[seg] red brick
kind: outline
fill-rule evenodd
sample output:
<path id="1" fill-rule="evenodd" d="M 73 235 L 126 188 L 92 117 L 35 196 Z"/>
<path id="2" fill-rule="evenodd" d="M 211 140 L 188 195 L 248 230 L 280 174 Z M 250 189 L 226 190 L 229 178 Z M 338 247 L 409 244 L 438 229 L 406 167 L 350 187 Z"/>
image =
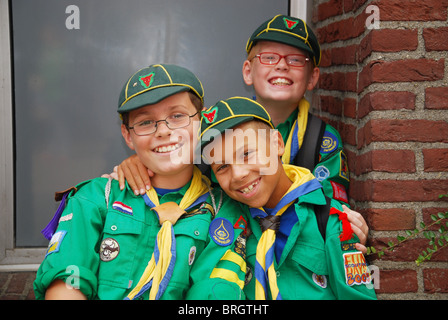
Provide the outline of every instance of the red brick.
<path id="1" fill-rule="evenodd" d="M 343 13 L 343 5 L 341 0 L 330 0 L 330 1 L 323 3 L 319 4 L 317 8 L 317 21 L 321 21 L 333 16 L 339 15 Z"/>
<path id="2" fill-rule="evenodd" d="M 426 251 L 429 245 L 429 240 L 425 238 L 415 238 L 407 240 L 401 243 L 397 246 L 391 252 L 388 248 L 388 242 L 398 243 L 397 237 L 389 237 L 387 238 L 375 238 L 370 240 L 370 244 L 378 250 L 384 250 L 384 255 L 381 260 L 394 261 L 405 261 L 414 262 L 423 251 Z M 435 262 L 441 262 L 448 261 L 448 249 L 444 248 L 433 254 L 430 261 Z"/>
<path id="3" fill-rule="evenodd" d="M 446 121 L 416 120 L 383 119 L 372 119 L 364 127 L 358 130 L 358 148 L 362 148 L 364 145 L 368 145 L 372 142 L 380 141 L 401 142 L 413 141 L 418 142 L 448 142 L 448 124 Z"/>
<path id="4" fill-rule="evenodd" d="M 357 100 L 352 98 L 346 98 L 343 100 L 344 116 L 355 119 L 357 116 Z"/>
<path id="5" fill-rule="evenodd" d="M 428 172 L 433 172 L 448 171 L 448 149 L 425 149 L 423 150 L 424 162 L 424 170 Z"/>
<path id="6" fill-rule="evenodd" d="M 448 180 L 375 180 L 359 181 L 355 179 L 350 179 L 350 197 L 355 201 L 393 202 L 428 201 L 447 201 L 446 198 L 439 199 L 438 196 L 447 192 L 448 188 Z"/>
<path id="7" fill-rule="evenodd" d="M 396 293 L 417 292 L 418 288 L 417 273 L 415 270 L 404 269 L 406 270 L 380 270 L 380 284 L 379 289 L 375 289 L 376 293 Z"/>
<path id="8" fill-rule="evenodd" d="M 448 27 L 441 27 L 439 28 L 428 28 L 423 30 L 423 36 L 425 43 L 426 51 L 444 51 L 448 50 Z"/>
<path id="9" fill-rule="evenodd" d="M 358 90 L 360 92 L 366 87 L 373 83 L 405 82 L 418 81 L 430 81 L 443 79 L 444 75 L 444 59 L 437 60 L 423 59 L 406 59 L 408 60 L 386 61 L 373 61 L 363 68 L 360 74 L 359 79 Z"/>
<path id="10" fill-rule="evenodd" d="M 425 93 L 425 108 L 430 109 L 448 109 L 448 87 L 429 87 L 431 88 L 426 88 Z"/>
<path id="11" fill-rule="evenodd" d="M 437 21 L 435 20 L 444 21 L 447 19 L 447 1 L 442 0 L 427 0 L 423 1 L 411 0 L 382 0 L 371 3 L 378 6 L 380 10 L 380 17 L 381 21 Z"/>
<path id="12" fill-rule="evenodd" d="M 323 50 L 322 51 L 322 55 L 320 67 L 326 67 L 334 65 L 352 65 L 356 64 L 357 59 L 356 58 L 356 54 L 358 50 L 358 45 L 352 45 L 350 46 L 339 47 Z"/>
<path id="13" fill-rule="evenodd" d="M 429 293 L 448 293 L 448 269 L 436 268 L 429 268 L 423 270 L 424 292 Z"/>
<path id="14" fill-rule="evenodd" d="M 331 96 L 320 96 L 320 107 L 322 111 L 329 112 L 330 114 L 342 116 L 342 102 L 339 98 Z"/>
<path id="15" fill-rule="evenodd" d="M 340 72 L 334 72 L 332 73 L 322 73 L 319 80 L 319 89 L 344 91 L 357 92 L 357 72 L 346 72 L 348 73 Z"/>
<path id="16" fill-rule="evenodd" d="M 400 173 L 404 172 L 408 173 L 412 173 L 416 172 L 415 163 L 415 155 L 413 151 L 409 150 L 373 150 L 357 157 L 356 163 L 355 172 L 358 175 L 373 171 Z"/>
<path id="17" fill-rule="evenodd" d="M 343 122 L 339 122 L 339 128 L 338 130 L 344 143 L 344 145 L 349 145 L 356 146 L 356 126 L 355 126 L 351 124 L 347 124 Z"/>
<path id="18" fill-rule="evenodd" d="M 438 213 L 444 213 L 448 211 L 448 208 L 441 208 L 434 207 L 430 208 L 423 208 L 422 212 L 423 216 L 423 221 L 429 229 L 434 231 L 439 229 L 441 225 L 440 224 L 436 224 L 432 225 L 435 221 L 431 218 L 431 214 L 432 215 L 438 216 Z M 443 224 L 444 223 L 448 222 L 447 220 L 442 220 Z M 428 226 L 433 225 L 430 227 Z"/>
<path id="19" fill-rule="evenodd" d="M 374 29 L 362 40 L 358 50 L 358 62 L 361 62 L 373 52 L 397 52 L 405 50 L 412 51 L 416 50 L 418 46 L 418 33 L 416 29 L 409 30 L 407 29 Z"/>
<path id="20" fill-rule="evenodd" d="M 359 118 L 362 118 L 368 114 L 372 111 L 379 110 L 397 110 L 402 109 L 415 110 L 415 94 L 410 92 L 377 91 L 370 93 L 366 94 L 361 100 L 359 104 L 358 113 Z"/>
<path id="21" fill-rule="evenodd" d="M 360 15 L 335 22 L 323 27 L 316 30 L 317 36 L 321 44 L 325 43 L 329 43 L 341 40 L 347 40 L 358 37 L 360 35 L 365 31 L 365 23 L 367 16 L 364 11 Z"/>
<path id="22" fill-rule="evenodd" d="M 366 221 L 370 228 L 377 231 L 405 230 L 414 229 L 416 221 L 415 218 L 415 210 L 409 209 L 391 208 L 393 209 L 368 209 L 360 212 L 366 215 Z"/>

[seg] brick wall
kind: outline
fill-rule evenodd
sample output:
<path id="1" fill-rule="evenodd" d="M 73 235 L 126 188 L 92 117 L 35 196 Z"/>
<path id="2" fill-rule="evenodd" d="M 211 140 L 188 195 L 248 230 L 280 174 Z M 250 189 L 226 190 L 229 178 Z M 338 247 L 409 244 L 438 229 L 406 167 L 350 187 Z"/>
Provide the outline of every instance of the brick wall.
<path id="1" fill-rule="evenodd" d="M 350 195 L 352 206 L 364 215 L 369 224 L 371 244 L 380 247 L 400 235 L 405 235 L 404 230 L 413 229 L 422 221 L 430 222 L 430 214 L 448 211 L 448 202 L 437 195 L 448 193 L 448 38 L 447 14 L 448 0 L 381 0 L 377 1 L 359 0 L 320 0 L 314 2 L 312 27 L 317 32 L 322 48 L 321 80 L 313 95 L 313 104 L 316 113 L 339 130 L 344 141 L 351 171 Z M 380 268 L 380 287 L 377 291 L 380 299 L 448 299 L 448 249 L 446 248 L 418 267 L 414 261 L 422 250 L 426 248 L 428 241 L 422 237 L 408 242 L 380 260 L 372 256 L 370 262 Z M 374 12 L 369 9 L 372 4 L 379 10 L 379 29 L 366 28 L 366 20 L 371 24 Z"/>

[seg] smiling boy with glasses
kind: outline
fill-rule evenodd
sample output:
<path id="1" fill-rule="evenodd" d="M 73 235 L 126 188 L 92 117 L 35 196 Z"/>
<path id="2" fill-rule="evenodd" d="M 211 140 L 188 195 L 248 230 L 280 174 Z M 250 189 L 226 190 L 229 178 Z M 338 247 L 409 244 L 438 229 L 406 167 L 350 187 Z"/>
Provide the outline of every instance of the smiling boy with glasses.
<path id="1" fill-rule="evenodd" d="M 202 85 L 195 75 L 186 69 L 173 65 L 159 64 L 143 68 L 132 75 L 125 84 L 120 94 L 118 111 L 122 117 L 121 132 L 128 147 L 135 151 L 138 157 L 154 174 L 152 178 L 153 188 L 142 196 L 136 194 L 128 187 L 121 190 L 117 182 L 110 179 L 98 178 L 80 184 L 64 193 L 61 205 L 52 221 L 43 233 L 51 240 L 45 258 L 38 271 L 34 286 L 36 299 L 156 299 L 185 299 L 192 284 L 201 289 L 195 294 L 189 294 L 192 299 L 200 297 L 230 299 L 244 299 L 243 288 L 246 264 L 243 257 L 244 251 L 237 239 L 245 231 L 246 211 L 242 209 L 240 204 L 227 197 L 218 189 L 210 189 L 210 183 L 193 164 L 193 152 L 197 139 L 197 127 L 194 122 L 199 120 L 199 112 L 202 108 L 203 90 Z M 207 248 L 206 258 L 201 260 L 200 271 L 192 275 L 192 267 Z M 214 239 L 209 236 L 210 229 L 219 232 L 219 238 Z M 218 264 L 221 271 L 216 275 L 212 272 Z M 229 270 L 224 275 L 222 270 Z M 175 158 L 181 161 L 171 161 Z"/>
<path id="2" fill-rule="evenodd" d="M 320 73 L 319 66 L 321 58 L 321 50 L 316 36 L 303 20 L 283 15 L 277 15 L 259 26 L 250 37 L 246 45 L 247 57 L 243 64 L 242 72 L 245 83 L 254 88 L 257 102 L 264 106 L 270 115 L 273 123 L 282 135 L 286 145 L 285 153 L 282 158 L 283 163 L 292 164 L 309 169 L 322 185 L 325 195 L 339 201 L 343 205 L 348 205 L 349 170 L 341 138 L 337 130 L 310 113 L 310 105 L 304 97 L 305 93 L 312 90 L 317 84 Z M 118 178 L 123 186 L 124 176 L 135 192 L 143 194 L 150 185 L 150 175 L 137 157 L 131 156 L 118 167 Z M 362 243 L 366 243 L 368 228 L 364 218 L 358 213 L 344 206 L 352 226 Z M 367 251 L 363 245 L 357 245 L 360 250 Z"/>

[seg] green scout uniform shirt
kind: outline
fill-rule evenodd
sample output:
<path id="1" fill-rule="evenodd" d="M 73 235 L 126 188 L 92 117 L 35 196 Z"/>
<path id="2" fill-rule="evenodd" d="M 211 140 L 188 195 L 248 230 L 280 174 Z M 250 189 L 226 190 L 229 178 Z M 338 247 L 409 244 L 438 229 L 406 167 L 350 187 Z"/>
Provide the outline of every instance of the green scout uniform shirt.
<path id="1" fill-rule="evenodd" d="M 194 264 L 190 275 L 193 281 L 193 285 L 187 295 L 186 299 L 203 300 L 217 300 L 221 299 L 236 300 L 241 300 L 246 298 L 243 290 L 246 272 L 246 236 L 248 228 L 247 222 L 250 215 L 247 206 L 232 199 L 223 192 L 222 208 L 232 208 L 232 210 L 219 210 L 210 225 L 206 247 L 202 253 L 197 259 Z M 218 187 L 213 190 L 220 190 Z"/>
<path id="2" fill-rule="evenodd" d="M 325 204 L 325 199 L 321 188 L 300 197 L 294 205 L 298 220 L 292 228 L 278 263 L 274 258 L 275 269 L 277 273 L 277 284 L 283 300 L 298 300 L 309 299 L 316 300 L 325 299 L 329 300 L 336 299 L 376 299 L 373 285 L 353 284 L 351 275 L 354 267 L 350 263 L 353 257 L 360 257 L 352 243 L 360 242 L 355 236 L 350 240 L 341 242 L 339 237 L 342 231 L 341 223 L 337 214 L 330 214 L 327 225 L 325 242 L 319 231 L 313 205 L 320 205 Z M 251 273 L 255 271 L 256 252 L 257 244 L 261 236 L 262 232 L 257 219 L 249 218 L 249 224 L 253 233 L 247 240 L 247 263 Z M 255 299 L 255 276 L 253 275 L 251 281 L 245 288 L 245 292 L 248 299 Z M 336 201 L 332 200 L 331 206 L 342 211 L 341 205 Z"/>
<path id="3" fill-rule="evenodd" d="M 112 181 L 108 205 L 105 200 L 105 187 L 108 180 L 103 178 L 97 178 L 78 185 L 76 193 L 69 196 L 57 229 L 50 243 L 46 256 L 39 269 L 34 284 L 36 299 L 44 299 L 46 289 L 55 279 L 60 279 L 79 288 L 89 299 L 124 299 L 138 282 L 148 263 L 154 250 L 155 240 L 160 227 L 157 216 L 145 203 L 141 196 L 135 196 L 128 187 L 121 191 L 117 181 Z M 191 210 L 174 225 L 174 231 L 176 238 L 176 262 L 170 282 L 161 299 L 183 299 L 191 285 L 190 272 L 192 264 L 205 248 L 213 209 L 210 196 L 206 201 L 208 205 L 199 205 Z M 179 191 L 166 194 L 159 199 L 160 203 L 173 201 L 179 204 L 189 185 L 189 183 Z M 224 202 L 220 211 L 232 210 L 232 202 Z M 141 297 L 148 300 L 149 290 Z M 124 210 L 117 209 L 121 203 L 126 206 Z"/>
<path id="4" fill-rule="evenodd" d="M 311 170 L 312 172 L 320 182 L 322 184 L 325 195 L 347 205 L 348 203 L 347 192 L 349 185 L 349 174 L 347 162 L 347 158 L 343 150 L 343 145 L 342 140 L 337 130 L 327 123 L 319 156 L 319 162 L 313 170 Z M 286 142 L 298 113 L 298 107 L 288 118 L 287 120 L 276 127 Z"/>

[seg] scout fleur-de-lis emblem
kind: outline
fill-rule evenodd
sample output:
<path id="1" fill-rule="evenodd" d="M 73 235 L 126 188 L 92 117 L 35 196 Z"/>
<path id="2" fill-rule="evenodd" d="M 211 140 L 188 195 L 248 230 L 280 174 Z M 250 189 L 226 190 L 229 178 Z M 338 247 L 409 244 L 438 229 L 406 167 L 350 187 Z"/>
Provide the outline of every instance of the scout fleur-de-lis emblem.
<path id="1" fill-rule="evenodd" d="M 289 29 L 291 30 L 292 29 L 298 24 L 298 21 L 293 20 L 285 18 L 284 17 L 285 26 Z"/>
<path id="2" fill-rule="evenodd" d="M 208 111 L 202 111 L 202 116 L 208 124 L 213 123 L 217 117 L 217 107 L 214 107 Z"/>
<path id="3" fill-rule="evenodd" d="M 139 78 L 140 82 L 144 88 L 149 88 L 154 80 L 154 74 L 153 72 L 147 75 L 144 75 Z"/>

